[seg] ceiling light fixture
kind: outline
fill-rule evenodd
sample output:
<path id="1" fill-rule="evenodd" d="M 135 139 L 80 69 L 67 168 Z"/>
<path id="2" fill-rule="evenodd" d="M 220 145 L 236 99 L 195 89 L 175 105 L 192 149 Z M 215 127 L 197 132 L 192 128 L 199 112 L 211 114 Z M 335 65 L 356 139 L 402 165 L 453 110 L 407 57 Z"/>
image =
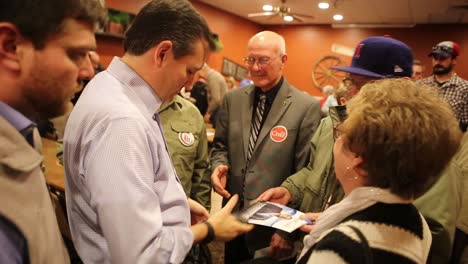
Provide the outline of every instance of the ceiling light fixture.
<path id="1" fill-rule="evenodd" d="M 333 17 L 333 18 L 335 21 L 339 21 L 343 20 L 344 16 L 343 18 L 343 15 L 339 14 L 335 14 Z"/>
<path id="2" fill-rule="evenodd" d="M 328 9 L 330 7 L 329 3 L 325 2 L 320 2 L 319 4 L 318 2 L 318 7 L 321 9 Z"/>
<path id="3" fill-rule="evenodd" d="M 289 15 L 285 15 L 283 18 L 284 21 L 289 22 L 291 22 L 295 19 L 293 17 Z"/>
<path id="4" fill-rule="evenodd" d="M 263 5 L 262 9 L 264 10 L 262 11 L 270 12 L 268 11 L 273 11 L 273 6 L 271 5 Z"/>

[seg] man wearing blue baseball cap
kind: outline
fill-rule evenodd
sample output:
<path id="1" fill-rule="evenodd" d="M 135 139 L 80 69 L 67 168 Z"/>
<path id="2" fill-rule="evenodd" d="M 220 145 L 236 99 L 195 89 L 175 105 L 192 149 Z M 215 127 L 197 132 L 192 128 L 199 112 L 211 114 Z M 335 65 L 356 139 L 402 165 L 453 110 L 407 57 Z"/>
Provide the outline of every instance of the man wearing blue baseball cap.
<path id="1" fill-rule="evenodd" d="M 335 176 L 333 156 L 334 134 L 335 126 L 346 119 L 345 98 L 340 98 L 339 106 L 330 108 L 330 116 L 323 119 L 311 141 L 311 157 L 308 166 L 287 178 L 280 187 L 273 188 L 266 191 L 258 197 L 259 200 L 275 202 L 297 208 L 303 212 L 316 212 L 307 214 L 313 221 L 328 207 L 342 200 L 344 196 L 344 191 Z M 412 68 L 413 58 L 411 49 L 404 42 L 388 37 L 370 37 L 361 41 L 357 46 L 354 53 L 351 65 L 346 67 L 334 67 L 334 69 L 350 73 L 344 82 L 348 89 L 351 97 L 357 94 L 366 83 L 383 78 L 410 78 L 412 74 Z M 430 258 L 448 259 L 451 245 L 449 234 L 453 236 L 455 214 L 447 213 L 455 210 L 447 203 L 440 202 L 444 196 L 451 201 L 453 193 L 448 187 L 452 182 L 451 177 L 443 177 L 432 189 L 415 201 L 415 205 L 428 220 L 433 234 L 433 240 L 443 241 L 436 244 L 438 248 L 432 250 Z M 300 229 L 308 233 L 313 229 L 313 225 L 304 226 Z M 436 227 L 432 230 L 432 223 Z M 437 231 L 443 235 L 436 234 Z"/>
<path id="2" fill-rule="evenodd" d="M 447 100 L 452 107 L 460 124 L 462 131 L 466 132 L 468 125 L 468 81 L 461 78 L 455 73 L 454 68 L 457 62 L 457 58 L 460 53 L 460 49 L 458 43 L 451 41 L 443 41 L 434 46 L 428 56 L 432 58 L 433 71 L 433 75 L 420 81 L 420 83 L 436 87 L 445 100 Z"/>

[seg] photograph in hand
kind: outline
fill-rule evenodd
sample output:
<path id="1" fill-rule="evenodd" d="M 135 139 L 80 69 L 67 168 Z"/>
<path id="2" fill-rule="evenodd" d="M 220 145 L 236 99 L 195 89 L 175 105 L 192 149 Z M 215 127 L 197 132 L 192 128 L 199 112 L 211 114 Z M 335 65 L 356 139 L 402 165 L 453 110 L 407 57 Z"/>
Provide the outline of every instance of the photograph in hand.
<path id="1" fill-rule="evenodd" d="M 243 221 L 252 224 L 268 226 L 288 232 L 291 232 L 304 225 L 313 223 L 310 220 L 302 219 L 303 213 L 292 208 L 282 205 L 276 203 L 268 202 L 257 202 L 242 211 L 238 213 L 237 217 Z"/>

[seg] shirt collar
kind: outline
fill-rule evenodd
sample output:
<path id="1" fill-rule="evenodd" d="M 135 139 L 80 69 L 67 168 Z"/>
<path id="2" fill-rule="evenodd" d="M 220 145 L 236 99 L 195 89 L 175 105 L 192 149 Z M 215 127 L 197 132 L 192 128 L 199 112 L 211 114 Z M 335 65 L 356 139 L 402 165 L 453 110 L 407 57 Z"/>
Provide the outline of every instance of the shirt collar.
<path id="1" fill-rule="evenodd" d="M 181 109 L 183 105 L 182 106 L 181 100 L 187 100 L 181 97 L 183 96 L 177 95 L 174 98 L 174 99 L 167 103 L 162 104 L 159 110 L 159 113 L 163 112 L 165 110 L 170 107 L 174 109 Z"/>
<path id="2" fill-rule="evenodd" d="M 284 77 L 281 77 L 280 81 L 271 89 L 266 92 L 265 91 L 266 98 L 269 103 L 272 103 L 274 100 L 277 94 L 283 83 L 284 79 Z M 255 87 L 255 95 L 257 99 L 259 95 L 259 94 L 263 92 L 261 90 L 259 87 Z"/>
<path id="3" fill-rule="evenodd" d="M 151 115 L 157 112 L 157 110 L 162 106 L 162 101 L 158 95 L 154 91 L 152 87 L 144 80 L 132 69 L 119 58 L 115 56 L 106 70 L 117 79 L 124 85 L 131 88 L 136 94 L 143 103 L 146 109 Z"/>
<path id="4" fill-rule="evenodd" d="M 14 128 L 20 132 L 29 127 L 34 126 L 36 124 L 22 114 L 7 104 L 1 101 L 0 102 L 0 115 L 11 124 Z"/>

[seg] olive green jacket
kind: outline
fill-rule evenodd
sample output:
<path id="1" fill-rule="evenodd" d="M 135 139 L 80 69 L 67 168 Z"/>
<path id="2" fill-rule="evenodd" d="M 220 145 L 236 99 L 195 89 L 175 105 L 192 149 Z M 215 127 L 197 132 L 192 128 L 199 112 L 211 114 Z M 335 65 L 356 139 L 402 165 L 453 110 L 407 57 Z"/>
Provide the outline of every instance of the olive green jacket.
<path id="1" fill-rule="evenodd" d="M 449 169 L 448 167 L 447 173 L 452 173 L 457 181 L 456 187 L 458 188 L 459 197 L 458 201 L 453 202 L 460 207 L 460 209 L 457 220 L 456 227 L 463 231 L 466 234 L 468 234 L 468 133 L 465 133 L 462 142 L 460 149 L 451 163 Z"/>
<path id="2" fill-rule="evenodd" d="M 333 151 L 333 126 L 331 117 L 325 117 L 311 140 L 311 156 L 309 164 L 301 170 L 287 178 L 281 186 L 287 188 L 292 196 L 290 206 L 297 208 L 303 212 L 321 212 L 325 210 L 327 206 L 338 202 L 344 197 L 344 193 L 334 174 Z M 454 235 L 455 225 L 460 205 L 454 201 L 459 200 L 459 193 L 457 186 L 457 180 L 455 174 L 449 174 L 445 173 L 433 187 L 422 196 L 415 200 L 414 204 L 425 218 L 428 223 L 432 233 L 433 241 L 429 258 L 429 263 L 448 263 L 451 251 Z"/>
<path id="3" fill-rule="evenodd" d="M 333 136 L 333 125 L 330 117 L 327 117 L 322 120 L 311 141 L 311 152 L 310 161 L 308 165 L 286 179 L 281 186 L 287 188 L 292 196 L 292 200 L 290 206 L 297 208 L 301 211 L 306 212 L 321 212 L 325 210 L 328 204 L 333 204 L 340 201 L 344 197 L 344 193 L 341 187 L 335 177 L 334 172 L 333 153 L 332 153 L 334 141 Z"/>
<path id="4" fill-rule="evenodd" d="M 211 203 L 211 185 L 208 158 L 208 145 L 204 120 L 198 109 L 190 102 L 180 96 L 176 96 L 172 102 L 163 104 L 159 110 L 160 118 L 170 155 L 178 176 L 187 195 L 201 204 L 208 209 L 210 209 Z"/>

